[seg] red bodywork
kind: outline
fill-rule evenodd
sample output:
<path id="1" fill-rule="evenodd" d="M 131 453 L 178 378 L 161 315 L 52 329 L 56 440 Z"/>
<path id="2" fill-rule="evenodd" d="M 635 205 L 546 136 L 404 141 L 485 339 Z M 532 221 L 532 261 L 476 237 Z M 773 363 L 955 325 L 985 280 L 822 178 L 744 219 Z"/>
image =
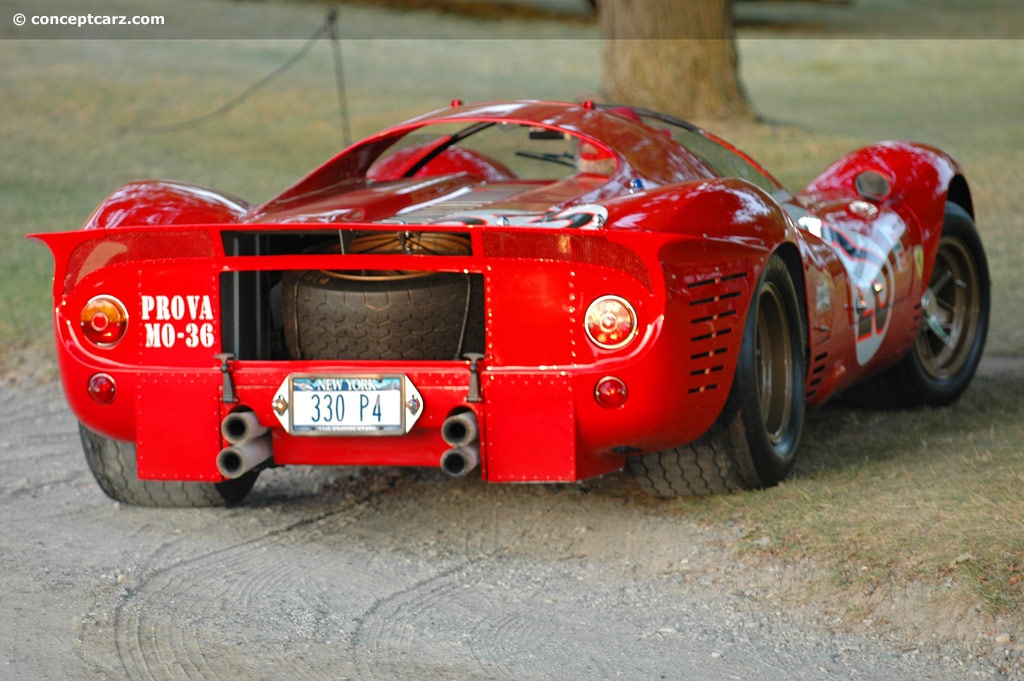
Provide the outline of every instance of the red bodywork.
<path id="1" fill-rule="evenodd" d="M 191 185 L 154 181 L 132 183 L 111 194 L 81 230 L 37 235 L 55 255 L 55 322 L 60 371 L 70 408 L 89 429 L 136 445 L 140 478 L 220 482 L 215 458 L 224 446 L 220 422 L 232 411 L 246 406 L 271 430 L 274 464 L 436 466 L 447 448 L 439 429 L 450 414 L 469 409 L 479 418 L 481 475 L 490 481 L 572 481 L 621 469 L 626 456 L 678 446 L 701 436 L 719 416 L 730 390 L 750 294 L 770 254 L 780 253 L 790 267 L 806 309 L 808 406 L 822 405 L 835 392 L 896 362 L 913 344 L 948 199 L 971 209 L 967 187 L 955 162 L 937 149 L 900 142 L 881 143 L 848 155 L 795 196 L 787 193 L 754 163 L 721 141 L 686 128 L 748 168 L 733 174 L 688 149 L 667 127 L 586 104 L 511 102 L 447 108 L 380 133 L 344 151 L 273 200 L 257 207 Z M 483 282 L 483 356 L 478 365 L 479 399 L 470 402 L 473 377 L 469 360 L 294 360 L 267 350 L 273 281 L 284 271 L 315 270 L 409 270 L 466 273 Z M 422 397 L 422 414 L 408 433 L 400 436 L 306 436 L 289 434 L 272 406 L 279 387 L 295 375 L 405 375 Z M 414 144 L 373 165 L 401 135 L 438 123 L 518 125 L 585 142 L 591 155 L 614 159 L 610 173 L 575 172 L 555 181 L 522 180 L 507 164 L 469 152 L 439 151 L 436 143 Z M 295 236 L 338 234 L 347 230 L 468 234 L 471 253 L 458 255 L 313 253 L 273 247 Z M 629 302 L 638 318 L 635 336 L 621 348 L 603 350 L 585 332 L 583 316 L 591 301 L 610 294 Z M 108 348 L 84 337 L 80 311 L 100 294 L 120 300 L 129 316 L 124 337 Z M 619 378 L 626 391 L 624 404 L 601 406 L 594 388 L 605 377 Z M 885 194 L 866 199 L 854 185 L 864 170 L 883 176 Z M 100 404 L 86 389 L 97 374 L 111 378 L 117 390 L 110 404 Z M 215 354 L 233 353 L 227 375 Z"/>

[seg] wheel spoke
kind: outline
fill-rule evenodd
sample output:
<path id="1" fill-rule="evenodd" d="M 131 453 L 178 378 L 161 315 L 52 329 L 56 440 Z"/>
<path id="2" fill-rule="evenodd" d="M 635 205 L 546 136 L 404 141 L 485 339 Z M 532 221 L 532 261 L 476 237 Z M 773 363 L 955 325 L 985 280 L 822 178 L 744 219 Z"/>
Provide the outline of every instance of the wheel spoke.
<path id="1" fill-rule="evenodd" d="M 943 325 L 936 315 L 929 315 L 926 319 L 926 323 L 929 330 L 940 340 L 943 345 L 947 346 L 951 345 L 951 336 L 947 331 L 947 327 Z"/>
<path id="2" fill-rule="evenodd" d="M 979 279 L 977 269 L 971 254 L 963 242 L 958 239 L 944 237 L 940 245 L 931 281 L 922 298 L 922 329 L 915 347 L 924 370 L 932 377 L 942 379 L 960 370 L 968 359 L 978 320 Z"/>
<path id="3" fill-rule="evenodd" d="M 929 287 L 929 290 L 937 297 L 939 292 L 943 290 L 948 283 L 954 278 L 952 271 L 948 267 L 939 277 L 935 279 Z"/>

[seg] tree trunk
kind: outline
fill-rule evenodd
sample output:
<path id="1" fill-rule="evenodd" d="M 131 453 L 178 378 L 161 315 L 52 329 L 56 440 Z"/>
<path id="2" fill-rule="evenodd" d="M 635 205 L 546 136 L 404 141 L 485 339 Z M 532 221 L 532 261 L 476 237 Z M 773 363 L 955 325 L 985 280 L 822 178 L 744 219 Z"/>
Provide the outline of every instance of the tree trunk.
<path id="1" fill-rule="evenodd" d="M 738 60 L 734 37 L 730 0 L 602 0 L 599 4 L 604 41 L 603 64 L 603 87 L 608 101 L 639 106 L 686 118 L 753 118 L 753 113 L 738 78 Z"/>

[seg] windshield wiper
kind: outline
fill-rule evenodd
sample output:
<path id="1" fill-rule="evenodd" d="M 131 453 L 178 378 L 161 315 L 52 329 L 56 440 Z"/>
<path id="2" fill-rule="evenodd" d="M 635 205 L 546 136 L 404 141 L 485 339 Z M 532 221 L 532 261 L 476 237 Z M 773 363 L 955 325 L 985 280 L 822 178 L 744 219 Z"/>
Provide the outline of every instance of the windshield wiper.
<path id="1" fill-rule="evenodd" d="M 523 151 L 519 150 L 514 153 L 517 156 L 563 165 L 571 168 L 576 169 L 575 157 L 571 154 L 567 152 L 558 153 Z"/>

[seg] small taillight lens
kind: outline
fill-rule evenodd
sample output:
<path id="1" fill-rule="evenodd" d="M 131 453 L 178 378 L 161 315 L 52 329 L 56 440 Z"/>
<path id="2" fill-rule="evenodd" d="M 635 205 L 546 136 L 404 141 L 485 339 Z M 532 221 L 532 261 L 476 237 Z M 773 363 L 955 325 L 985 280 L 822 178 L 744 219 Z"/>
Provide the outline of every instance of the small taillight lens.
<path id="1" fill-rule="evenodd" d="M 592 341 L 599 346 L 606 349 L 614 349 L 624 347 L 634 336 L 637 329 L 637 318 L 633 307 L 621 297 L 608 295 L 599 298 L 592 302 L 587 310 L 585 321 L 586 332 Z"/>
<path id="2" fill-rule="evenodd" d="M 87 389 L 89 394 L 96 403 L 103 405 L 107 405 L 112 403 L 116 396 L 117 390 L 115 381 L 109 374 L 95 374 L 90 378 Z"/>
<path id="3" fill-rule="evenodd" d="M 610 409 L 614 409 L 622 407 L 625 403 L 628 397 L 628 390 L 626 384 L 620 378 L 609 376 L 599 380 L 595 387 L 595 399 L 600 406 Z"/>
<path id="4" fill-rule="evenodd" d="M 101 295 L 93 298 L 86 303 L 81 312 L 80 321 L 82 332 L 89 341 L 99 346 L 110 346 L 116 344 L 124 335 L 127 328 L 128 316 L 123 304 L 112 296 Z"/>

